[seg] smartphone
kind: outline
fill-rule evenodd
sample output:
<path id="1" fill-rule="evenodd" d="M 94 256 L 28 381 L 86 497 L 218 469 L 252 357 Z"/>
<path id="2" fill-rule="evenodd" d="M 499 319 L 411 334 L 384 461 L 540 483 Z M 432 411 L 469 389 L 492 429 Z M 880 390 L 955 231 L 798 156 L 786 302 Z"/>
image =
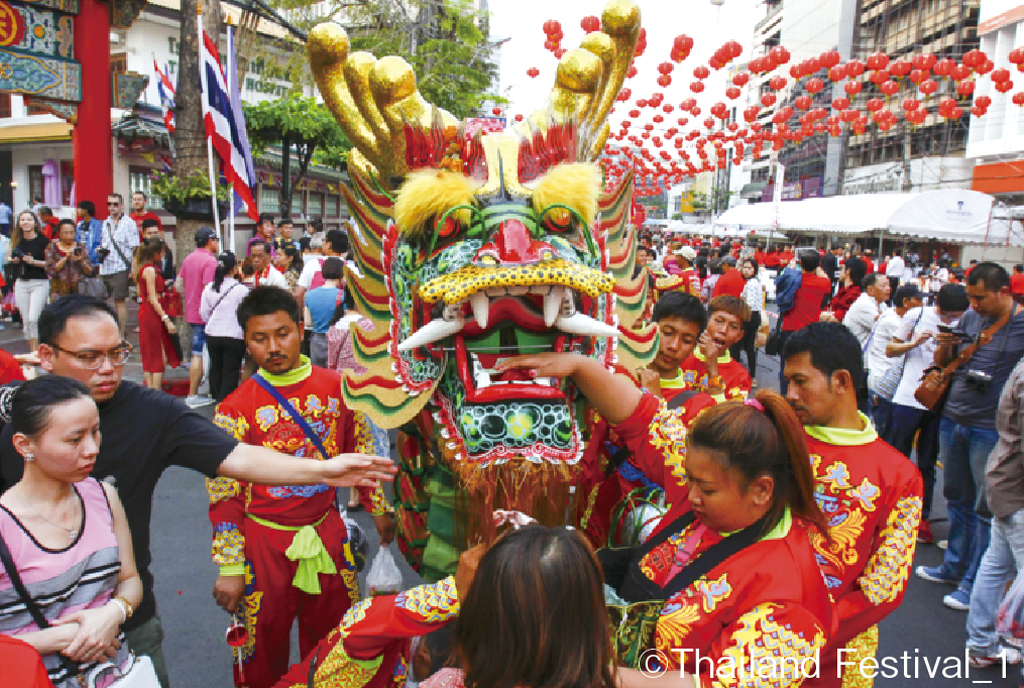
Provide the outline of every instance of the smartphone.
<path id="1" fill-rule="evenodd" d="M 954 329 L 950 326 L 942 324 L 938 324 L 937 328 L 941 333 L 948 334 L 952 334 Z"/>

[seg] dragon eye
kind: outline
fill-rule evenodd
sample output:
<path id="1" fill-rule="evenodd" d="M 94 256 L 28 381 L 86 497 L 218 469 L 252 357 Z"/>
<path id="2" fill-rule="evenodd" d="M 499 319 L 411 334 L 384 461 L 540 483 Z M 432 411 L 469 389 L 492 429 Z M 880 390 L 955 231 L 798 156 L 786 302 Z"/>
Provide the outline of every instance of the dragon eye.
<path id="1" fill-rule="evenodd" d="M 436 230 L 439 236 L 444 237 L 450 237 L 458 230 L 459 224 L 457 220 L 454 217 L 450 216 L 444 220 L 444 222 L 437 225 Z"/>
<path id="2" fill-rule="evenodd" d="M 484 254 L 479 258 L 478 262 L 483 265 L 489 266 L 493 266 L 498 264 L 497 259 L 493 256 L 489 254 Z"/>

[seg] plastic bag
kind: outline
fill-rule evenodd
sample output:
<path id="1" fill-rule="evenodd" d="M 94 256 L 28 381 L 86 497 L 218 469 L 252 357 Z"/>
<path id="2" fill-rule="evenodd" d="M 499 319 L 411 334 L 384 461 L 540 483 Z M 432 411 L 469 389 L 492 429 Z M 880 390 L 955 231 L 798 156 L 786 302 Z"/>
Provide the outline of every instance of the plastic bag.
<path id="1" fill-rule="evenodd" d="M 367 586 L 369 590 L 370 596 L 390 595 L 399 593 L 403 586 L 401 574 L 388 547 L 380 547 L 372 562 L 367 577 Z"/>
<path id="2" fill-rule="evenodd" d="M 997 630 L 1000 634 L 1012 636 L 1016 638 L 1024 638 L 1024 572 L 1020 572 L 1011 587 L 1005 596 L 999 608 L 997 623 Z"/>

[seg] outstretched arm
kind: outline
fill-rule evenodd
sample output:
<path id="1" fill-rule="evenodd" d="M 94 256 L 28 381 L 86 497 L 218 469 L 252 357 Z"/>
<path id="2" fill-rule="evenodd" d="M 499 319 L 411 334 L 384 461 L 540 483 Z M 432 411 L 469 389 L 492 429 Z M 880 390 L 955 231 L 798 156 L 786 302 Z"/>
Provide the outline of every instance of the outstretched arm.
<path id="1" fill-rule="evenodd" d="M 291 457 L 263 447 L 238 444 L 218 467 L 218 475 L 264 485 L 294 485 L 323 483 L 336 487 L 354 486 L 375 487 L 378 480 L 391 481 L 397 469 L 389 458 L 357 454 L 342 454 L 326 461 Z"/>
<path id="2" fill-rule="evenodd" d="M 577 354 L 555 353 L 546 353 L 516 357 L 506 360 L 499 365 L 499 371 L 522 369 L 532 371 L 533 377 L 570 377 L 582 393 L 601 415 L 613 425 L 621 423 L 630 417 L 639 405 L 642 393 L 631 380 L 608 370 L 596 360 Z"/>

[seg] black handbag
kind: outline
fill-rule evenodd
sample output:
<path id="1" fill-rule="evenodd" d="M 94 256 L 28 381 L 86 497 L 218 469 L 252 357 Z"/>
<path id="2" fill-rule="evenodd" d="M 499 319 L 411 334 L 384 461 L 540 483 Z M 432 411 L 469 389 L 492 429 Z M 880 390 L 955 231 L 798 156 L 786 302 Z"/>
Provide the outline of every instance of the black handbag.
<path id="1" fill-rule="evenodd" d="M 770 334 L 765 345 L 765 354 L 772 356 L 778 356 L 781 352 L 783 335 L 782 330 L 783 320 L 783 316 L 779 315 L 777 324 Z"/>

